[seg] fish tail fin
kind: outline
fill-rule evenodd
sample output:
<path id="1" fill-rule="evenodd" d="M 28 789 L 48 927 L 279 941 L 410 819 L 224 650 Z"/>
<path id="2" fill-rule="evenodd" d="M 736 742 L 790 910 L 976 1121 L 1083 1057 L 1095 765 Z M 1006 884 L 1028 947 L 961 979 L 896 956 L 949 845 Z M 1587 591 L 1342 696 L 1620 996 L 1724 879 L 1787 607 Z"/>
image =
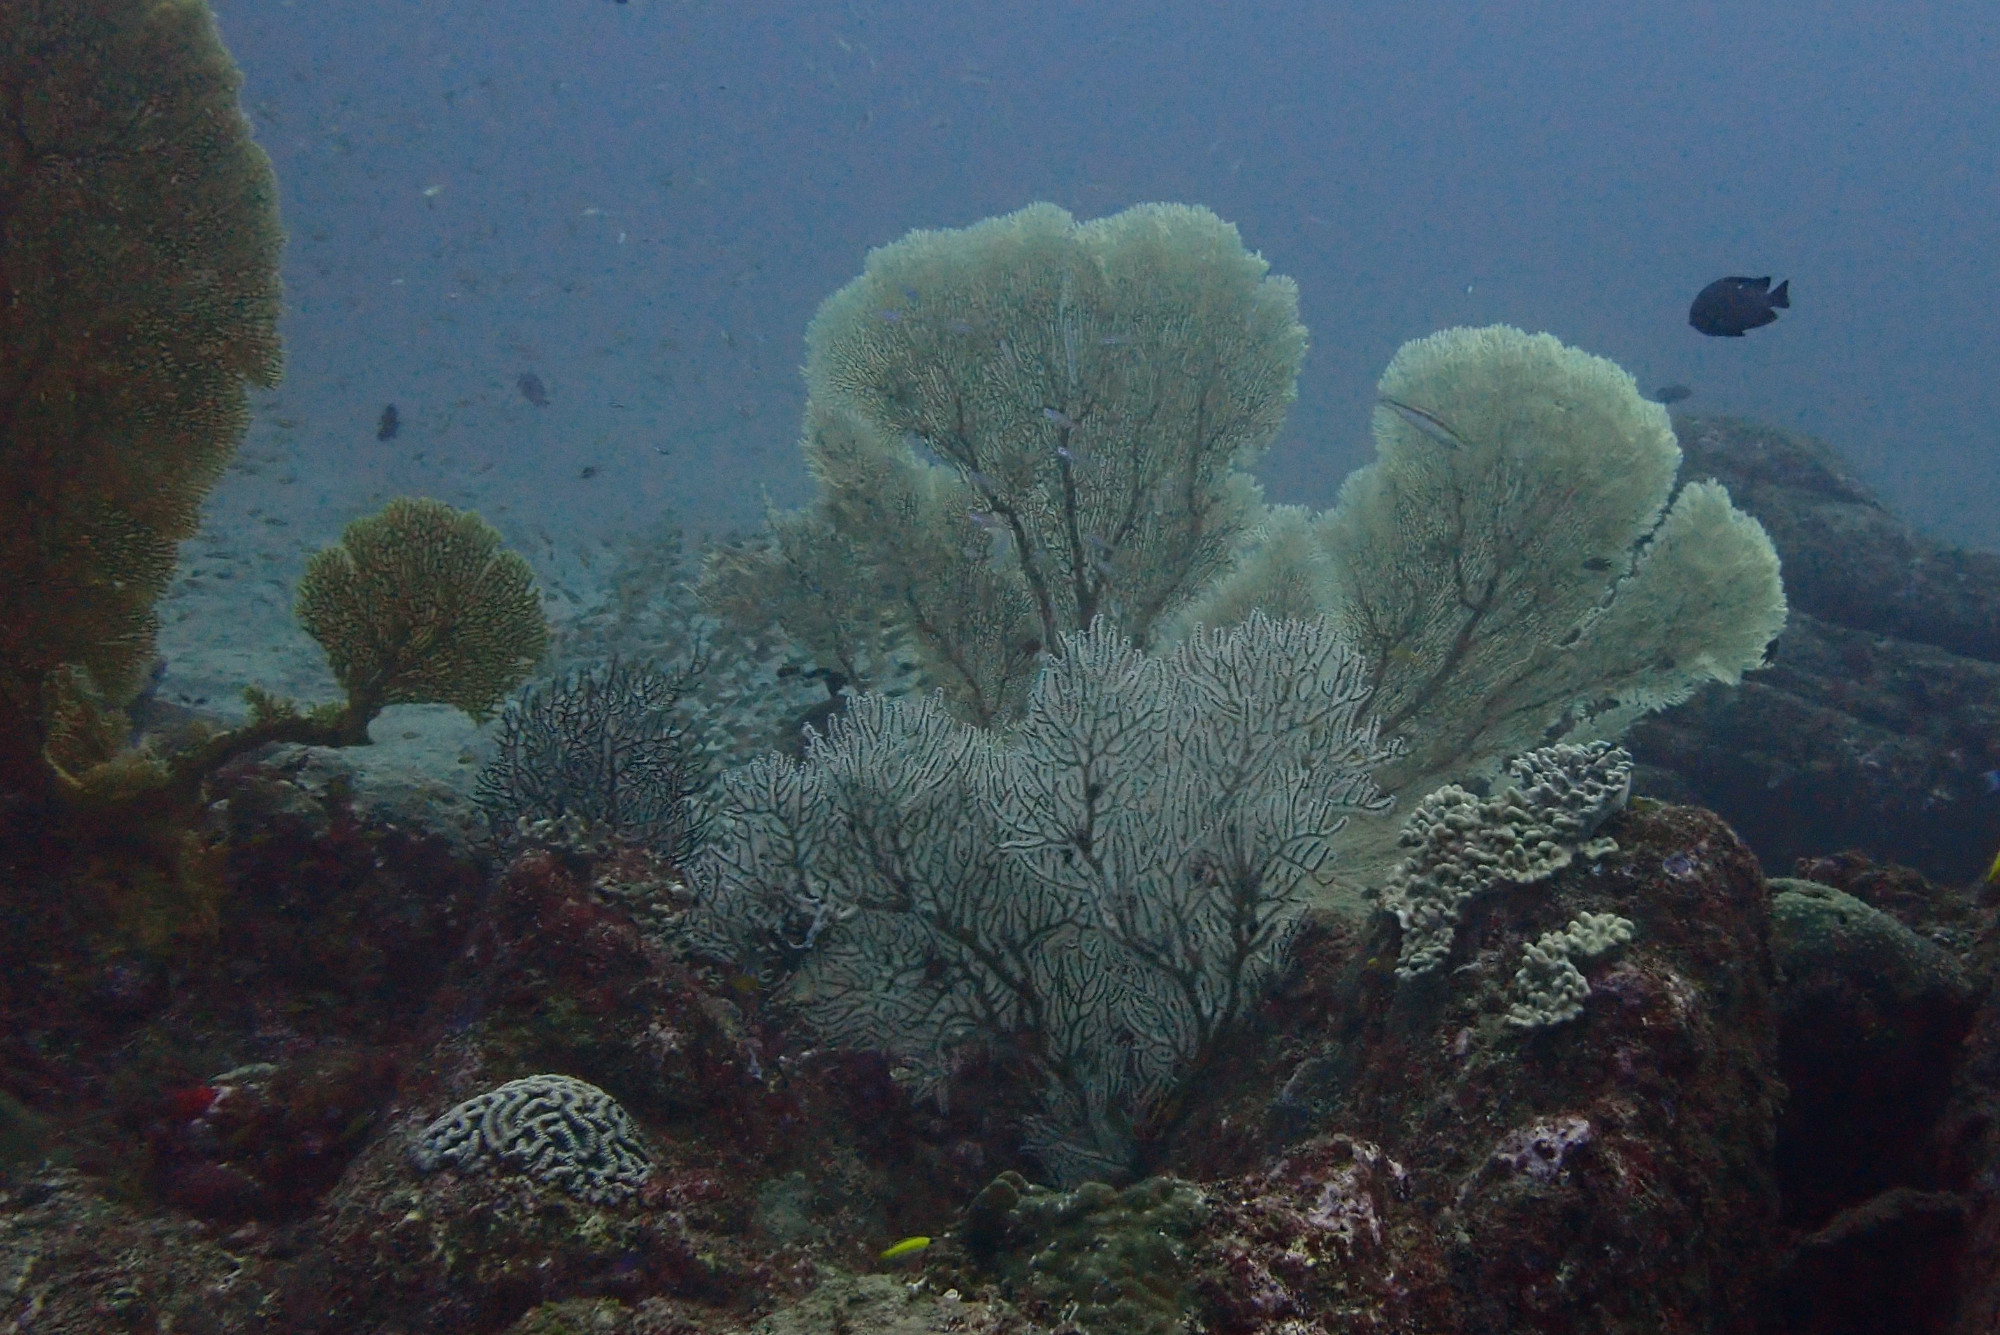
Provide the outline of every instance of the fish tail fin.
<path id="1" fill-rule="evenodd" d="M 1788 290 L 1789 280 L 1787 279 L 1770 291 L 1769 298 L 1769 305 L 1775 308 L 1790 309 L 1790 304 Z"/>

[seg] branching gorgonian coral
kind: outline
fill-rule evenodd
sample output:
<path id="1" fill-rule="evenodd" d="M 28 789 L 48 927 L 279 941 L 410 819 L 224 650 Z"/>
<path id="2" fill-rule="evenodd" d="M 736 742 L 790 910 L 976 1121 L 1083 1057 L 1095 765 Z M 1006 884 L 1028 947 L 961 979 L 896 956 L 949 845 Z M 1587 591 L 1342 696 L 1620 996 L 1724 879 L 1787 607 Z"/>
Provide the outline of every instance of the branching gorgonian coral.
<path id="1" fill-rule="evenodd" d="M 864 274 L 825 302 L 808 333 L 805 453 L 821 494 L 808 510 L 773 516 L 763 543 L 718 554 L 707 572 L 710 603 L 736 624 L 755 629 L 776 621 L 826 667 L 861 685 L 876 684 L 884 655 L 909 656 L 960 717 L 987 724 L 1018 717 L 1042 653 L 1101 616 L 1144 648 L 1159 622 L 1220 575 L 1261 506 L 1248 467 L 1280 427 L 1306 344 L 1292 285 L 1243 248 L 1234 228 L 1201 208 L 1150 204 L 1086 224 L 1045 203 L 959 231 L 917 232 L 870 255 Z"/>
<path id="2" fill-rule="evenodd" d="M 1664 410 L 1643 398 L 1624 370 L 1552 339 L 1499 327 L 1449 330 L 1405 345 L 1381 378 L 1376 416 L 1377 461 L 1348 478 L 1335 508 L 1315 518 L 1295 509 L 1275 512 L 1237 570 L 1186 614 L 1188 620 L 1225 625 L 1256 607 L 1271 615 L 1324 614 L 1369 659 L 1384 732 L 1405 739 L 1409 750 L 1381 776 L 1387 791 L 1412 798 L 1452 781 L 1492 776 L 1509 757 L 1557 740 L 1617 740 L 1638 716 L 1677 703 L 1706 681 L 1732 682 L 1758 663 L 1784 623 L 1786 607 L 1775 550 L 1756 520 L 1733 508 L 1723 487 L 1699 480 L 1673 490 L 1681 454 Z M 1387 829 L 1355 827 L 1375 847 L 1342 846 L 1358 863 L 1387 866 Z"/>
<path id="3" fill-rule="evenodd" d="M 1228 632 L 1195 634 L 1168 657 L 1142 655 L 1106 623 L 1067 638 L 1034 686 L 1023 721 L 1002 738 L 954 720 L 936 701 L 862 696 L 800 764 L 774 756 L 727 777 L 716 837 L 690 876 L 700 900 L 689 926 L 701 947 L 765 975 L 831 1043 L 888 1052 L 926 1088 L 943 1093 L 954 1060 L 969 1045 L 995 1044 L 1026 1054 L 1040 1080 L 1044 1113 L 1030 1129 L 1031 1145 L 1055 1174 L 1067 1178 L 1125 1172 L 1173 1118 L 1175 1089 L 1204 1066 L 1274 977 L 1310 890 L 1348 813 L 1384 807 L 1369 774 L 1389 754 L 1364 715 L 1366 664 L 1320 622 L 1272 622 L 1259 616 Z"/>

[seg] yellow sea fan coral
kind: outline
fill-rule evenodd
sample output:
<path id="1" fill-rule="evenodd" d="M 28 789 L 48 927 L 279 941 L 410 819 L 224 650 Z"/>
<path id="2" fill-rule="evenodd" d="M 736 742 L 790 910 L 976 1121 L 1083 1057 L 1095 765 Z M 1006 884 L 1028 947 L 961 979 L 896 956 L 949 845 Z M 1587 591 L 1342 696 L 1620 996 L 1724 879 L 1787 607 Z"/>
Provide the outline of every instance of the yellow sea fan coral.
<path id="1" fill-rule="evenodd" d="M 337 544 L 311 557 L 300 583 L 295 614 L 324 649 L 338 681 L 349 694 L 348 717 L 364 722 L 384 706 L 402 703 L 445 703 L 483 721 L 547 651 L 548 631 L 525 559 L 503 547 L 501 535 L 475 513 L 426 499 L 395 498 L 376 514 L 352 521 Z"/>

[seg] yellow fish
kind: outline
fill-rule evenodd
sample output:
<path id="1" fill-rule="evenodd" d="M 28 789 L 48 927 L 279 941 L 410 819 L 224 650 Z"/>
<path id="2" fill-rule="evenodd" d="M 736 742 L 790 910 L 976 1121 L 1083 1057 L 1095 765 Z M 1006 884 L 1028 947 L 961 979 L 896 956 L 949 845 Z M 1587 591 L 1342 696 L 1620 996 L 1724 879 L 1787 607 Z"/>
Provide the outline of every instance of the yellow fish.
<path id="1" fill-rule="evenodd" d="M 926 1249 L 931 1245 L 932 1239 L 926 1236 L 912 1236 L 900 1240 L 880 1253 L 880 1260 L 893 1260 L 918 1253 Z"/>
<path id="2" fill-rule="evenodd" d="M 2000 883 L 2000 853 L 1996 853 L 1995 858 L 1985 874 L 1984 881 L 1990 884 Z"/>

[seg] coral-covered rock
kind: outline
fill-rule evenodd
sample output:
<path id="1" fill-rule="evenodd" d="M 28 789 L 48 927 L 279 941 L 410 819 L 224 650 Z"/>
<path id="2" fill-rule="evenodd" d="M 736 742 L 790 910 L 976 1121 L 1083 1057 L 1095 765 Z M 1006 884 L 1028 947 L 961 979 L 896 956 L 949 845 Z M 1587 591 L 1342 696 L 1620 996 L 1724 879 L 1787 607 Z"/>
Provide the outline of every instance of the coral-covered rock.
<path id="1" fill-rule="evenodd" d="M 392 1327 L 411 1332 L 497 1331 L 543 1304 L 546 1319 L 641 1320 L 655 1301 L 701 1309 L 717 1320 L 806 1292 L 822 1264 L 860 1265 L 905 1223 L 936 1229 L 972 1188 L 982 1152 L 954 1165 L 949 1140 L 929 1135 L 881 1063 L 796 1047 L 758 1010 L 758 990 L 731 975 L 705 976 L 676 955 L 667 930 L 681 902 L 672 870 L 642 851 L 609 840 L 587 846 L 530 845 L 503 873 L 430 996 L 426 1046 L 406 1066 L 396 1111 L 311 1220 L 289 1291 L 286 1318 L 305 1331 Z M 434 1155 L 430 1129 L 461 1101 L 550 1073 L 623 1107 L 625 1130 L 651 1161 L 637 1190 L 575 1192 L 513 1157 Z"/>
<path id="2" fill-rule="evenodd" d="M 1335 1330 L 1360 1321 L 1398 1330 L 1410 1321 L 1406 1291 L 1394 1281 L 1390 1255 L 1421 1245 L 1415 1217 L 1406 1208 L 1412 1191 L 1408 1171 L 1374 1144 L 1334 1135 L 1299 1144 L 1268 1169 L 1225 1184 L 1211 1193 L 1216 1212 L 1195 1262 L 1196 1287 L 1213 1330 L 1228 1332 L 1301 1328 Z"/>
<path id="3" fill-rule="evenodd" d="M 1056 1326 L 1162 1335 L 1183 1330 L 1193 1299 L 1190 1247 L 1212 1210 L 1206 1193 L 1194 1184 L 1168 1176 L 1151 1178 L 1121 1190 L 1093 1181 L 1066 1192 L 1032 1184 L 1016 1173 L 1004 1173 L 973 1200 L 958 1231 L 964 1253 L 977 1274 L 992 1281 L 998 1294 L 1030 1317 Z"/>
<path id="4" fill-rule="evenodd" d="M 1779 1124 L 1778 1165 L 1787 1221 L 1806 1229 L 1819 1229 L 1838 1211 L 1892 1187 L 1927 1189 L 1939 1186 L 1932 1132 L 1949 1096 L 1956 1053 L 1972 1023 L 1978 993 L 1956 957 L 1881 910 L 1843 892 L 1807 880 L 1773 880 L 1774 943 L 1782 981 L 1777 992 L 1781 1075 L 1789 1091 Z"/>
<path id="5" fill-rule="evenodd" d="M 1467 904 L 1449 954 L 1433 974 L 1397 979 L 1398 930 L 1386 915 L 1353 967 L 1347 1008 L 1281 1097 L 1295 1109 L 1291 1122 L 1347 1137 L 1304 1143 L 1278 1167 L 1218 1189 L 1234 1244 L 1220 1244 L 1207 1292 L 1225 1294 L 1234 1273 L 1255 1297 L 1227 1306 L 1227 1329 L 1277 1331 L 1288 1321 L 1371 1311 L 1426 1331 L 1731 1330 L 1749 1319 L 1778 1206 L 1770 1150 L 1778 1096 L 1767 893 L 1755 860 L 1727 828 L 1706 812 L 1638 803 L 1602 827 L 1616 850 L 1599 845 L 1554 877 L 1529 886 L 1497 886 Z M 1630 944 L 1582 966 L 1590 992 L 1575 1018 L 1528 1029 L 1506 1023 L 1524 947 L 1584 914 L 1615 914 L 1634 925 Z"/>
<path id="6" fill-rule="evenodd" d="M 194 1216 L 219 1222 L 296 1217 L 333 1184 L 374 1125 L 377 1111 L 393 1091 L 399 1063 L 392 1053 L 330 1044 L 281 1063 L 255 1063 L 220 1074 L 208 1082 L 167 1091 L 158 1102 L 158 1117 L 147 1125 L 147 1141 L 152 1152 L 151 1179 L 161 1200 Z"/>
<path id="7" fill-rule="evenodd" d="M 1300 974 L 1265 1008 L 1263 1029 L 1222 1077 L 1239 1090 L 1261 1086 L 1270 1106 L 1260 1120 L 1230 1093 L 1193 1112 L 1173 1151 L 1186 1163 L 1252 1162 L 1201 1184 L 1160 1177 L 1121 1192 L 1100 1184 L 1058 1194 L 1004 1174 L 976 1198 L 930 1268 L 931 1285 L 973 1283 L 1040 1319 L 1074 1318 L 1087 1329 L 1144 1329 L 1152 1318 L 1133 1288 L 1206 1330 L 1274 1335 L 1354 1329 L 1431 1332 L 1749 1330 L 1775 1248 L 1778 1205 L 1771 1148 L 1778 1098 L 1767 887 L 1749 851 L 1709 813 L 1644 803 L 1610 819 L 1566 867 L 1529 885 L 1495 883 L 1466 898 L 1437 969 L 1399 978 L 1400 925 L 1385 911 L 1365 938 L 1315 932 L 1302 943 Z M 1527 1027 L 1512 1022 L 1523 954 L 1563 925 L 1613 923 L 1605 950 L 1570 955 L 1583 986 L 1576 1011 Z M 1257 1163 L 1245 1124 L 1289 1144 Z M 1145 1245 L 1120 1240 L 1129 1221 Z"/>
<path id="8" fill-rule="evenodd" d="M 216 897 L 212 930 L 147 951 L 124 941 L 97 912 L 107 901 L 90 862 L 44 863 L 18 881 L 0 907 L 11 962 L 0 981 L 0 1083 L 47 1129 L 46 1144 L 78 1162 L 149 1186 L 162 1201 L 214 1222 L 292 1218 L 310 1209 L 374 1128 L 408 1055 L 431 1041 L 421 1030 L 435 990 L 476 921 L 487 869 L 462 840 L 359 814 L 337 787 L 314 789 L 279 771 L 254 766 L 225 775 L 196 832 Z"/>
<path id="9" fill-rule="evenodd" d="M 269 1238 L 252 1225 L 219 1237 L 197 1221 L 136 1208 L 74 1170 L 48 1168 L 10 1180 L 0 1192 L 0 1326 L 7 1330 L 61 1332 L 65 1335 L 126 1335 L 134 1331 L 173 1330 L 215 1335 L 248 1335 L 269 1329 L 267 1318 L 279 1271 L 270 1254 Z"/>
<path id="10" fill-rule="evenodd" d="M 835 1275 L 805 1298 L 780 1307 L 748 1327 L 752 1335 L 960 1335 L 1048 1335 L 1048 1328 L 1023 1320 L 1003 1303 L 969 1300 L 952 1291 L 937 1292 L 921 1284 L 908 1285 L 889 1275 Z M 656 1297 L 631 1306 L 609 1299 L 564 1301 L 535 1308 L 507 1330 L 507 1335 L 694 1335 L 715 1328 L 713 1318 L 686 1304 Z"/>
<path id="11" fill-rule="evenodd" d="M 491 1171 L 418 1174 L 409 1162 L 414 1122 L 374 1145 L 340 1184 L 314 1228 L 316 1247 L 291 1270 L 284 1309 L 292 1330 L 329 1333 L 384 1328 L 433 1332 L 498 1331 L 537 1304 L 575 1298 L 672 1295 L 719 1307 L 811 1277 L 809 1264 L 789 1275 L 765 1263 L 745 1238 L 707 1232 L 665 1194 L 611 1204 L 583 1201 L 558 1186 L 524 1174 Z"/>
<path id="12" fill-rule="evenodd" d="M 751 978 L 683 956 L 672 931 L 685 902 L 672 866 L 619 841 L 529 845 L 492 881 L 458 828 L 430 829 L 295 767 L 254 766 L 226 776 L 210 833 L 226 880 L 216 943 L 179 959 L 63 954 L 17 903 L 24 938 L 60 966 L 0 979 L 12 1031 L 0 1037 L 0 1068 L 34 1134 L 143 1194 L 142 1211 L 71 1193 L 69 1213 L 0 1207 L 20 1257 L 38 1251 L 180 1305 L 219 1236 L 268 1324 L 301 1332 L 608 1331 L 803 1330 L 1165 1330 L 1192 1319 L 1216 1331 L 1305 1332 L 1364 1324 L 1422 1332 L 1730 1328 L 1745 1318 L 1783 1243 L 1772 1168 L 1776 1046 L 1765 884 L 1744 847 L 1708 813 L 1643 803 L 1609 818 L 1550 876 L 1481 886 L 1463 901 L 1435 969 L 1399 979 L 1397 919 L 1315 924 L 1297 940 L 1292 971 L 1175 1107 L 1146 1182 L 1054 1192 L 1020 1178 L 1019 1120 L 1035 1094 L 1016 1054 L 996 1047 L 957 1072 L 949 1109 L 911 1102 L 880 1055 L 823 1052 L 786 1025 Z M 549 1073 L 590 1085 L 621 1107 L 649 1162 L 643 1185 L 591 1199 L 487 1157 L 419 1165 L 410 1154 L 429 1126 L 464 1099 Z M 1975 1170 L 1844 1206 L 1791 1249 L 1780 1297 L 1822 1273 L 1865 1274 L 1856 1256 L 1921 1256 L 1927 1241 L 1982 1227 Z M 1975 977 L 1984 919 L 1904 878 L 1833 859 L 1824 874 L 1943 950 Z M 1937 1162 L 1982 1164 L 1997 1101 L 1962 1082 Z M 1564 956 L 1563 1002 L 1515 1024 L 1532 947 Z M 109 1279 L 87 1290 L 105 1330 L 137 1311 Z M 920 1255 L 880 1260 L 884 1247 L 910 1233 L 937 1239 Z M 44 1234 L 102 1218 L 101 1238 Z M 191 1250 L 139 1242 L 178 1229 Z M 227 1304 L 213 1330 L 247 1329 Z"/>

